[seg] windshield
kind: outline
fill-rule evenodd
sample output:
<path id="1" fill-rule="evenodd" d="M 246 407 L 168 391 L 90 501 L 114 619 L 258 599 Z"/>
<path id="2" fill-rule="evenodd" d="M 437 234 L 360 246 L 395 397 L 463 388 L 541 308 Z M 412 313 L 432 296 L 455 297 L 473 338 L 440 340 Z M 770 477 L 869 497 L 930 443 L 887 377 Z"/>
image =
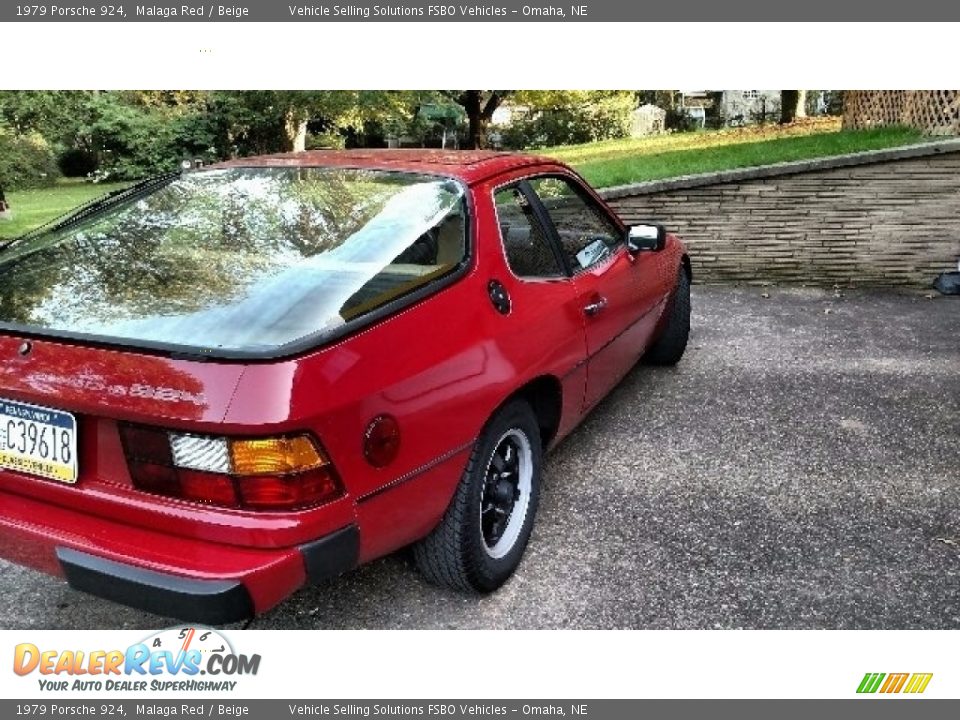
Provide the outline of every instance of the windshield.
<path id="1" fill-rule="evenodd" d="M 267 352 L 312 335 L 334 330 L 422 287 L 454 270 L 466 257 L 466 227 L 463 188 L 451 179 L 369 170 L 304 167 L 264 167 L 202 171 L 174 179 L 145 195 L 138 195 L 83 218 L 14 243 L 0 254 L 0 324 L 90 335 L 116 340 L 245 352 Z"/>

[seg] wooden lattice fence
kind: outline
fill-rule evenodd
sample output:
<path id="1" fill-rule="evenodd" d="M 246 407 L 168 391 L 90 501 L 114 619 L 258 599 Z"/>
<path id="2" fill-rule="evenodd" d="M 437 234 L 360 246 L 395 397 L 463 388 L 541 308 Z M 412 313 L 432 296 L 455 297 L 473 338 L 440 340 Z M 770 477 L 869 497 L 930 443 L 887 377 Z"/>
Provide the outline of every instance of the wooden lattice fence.
<path id="1" fill-rule="evenodd" d="M 867 91 L 845 91 L 843 128 L 856 129 L 890 125 L 904 125 L 916 128 L 929 135 L 960 135 L 960 90 L 909 90 Z"/>

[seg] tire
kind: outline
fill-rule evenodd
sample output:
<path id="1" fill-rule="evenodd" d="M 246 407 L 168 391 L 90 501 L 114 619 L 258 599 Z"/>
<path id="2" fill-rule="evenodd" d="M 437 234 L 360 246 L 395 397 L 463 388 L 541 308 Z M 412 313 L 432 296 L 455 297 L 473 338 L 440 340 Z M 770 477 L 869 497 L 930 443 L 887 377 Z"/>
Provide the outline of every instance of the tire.
<path id="1" fill-rule="evenodd" d="M 542 462 L 542 448 L 538 422 L 531 408 L 525 401 L 515 400 L 508 403 L 490 419 L 475 445 L 457 490 L 442 520 L 432 533 L 414 546 L 414 560 L 424 578 L 430 583 L 468 592 L 488 593 L 497 589 L 514 573 L 520 562 L 531 533 L 538 505 Z"/>
<path id="2" fill-rule="evenodd" d="M 689 335 L 691 306 L 690 301 L 690 279 L 685 269 L 681 267 L 679 273 L 677 284 L 672 300 L 666 325 L 657 341 L 648 349 L 643 359 L 646 364 L 665 366 L 673 365 L 679 362 L 683 355 L 687 344 Z"/>

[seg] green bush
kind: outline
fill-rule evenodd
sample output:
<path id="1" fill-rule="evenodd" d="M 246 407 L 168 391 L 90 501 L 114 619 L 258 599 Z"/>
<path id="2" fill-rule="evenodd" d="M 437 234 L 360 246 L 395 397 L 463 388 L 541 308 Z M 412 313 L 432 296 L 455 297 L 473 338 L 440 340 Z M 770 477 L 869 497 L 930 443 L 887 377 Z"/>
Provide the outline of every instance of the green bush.
<path id="1" fill-rule="evenodd" d="M 197 111 L 159 111 L 152 107 L 125 102 L 123 98 L 115 95 L 100 95 L 92 105 L 94 118 L 85 130 L 98 156 L 98 174 L 100 178 L 119 181 L 136 180 L 153 175 L 176 170 L 184 158 L 201 158 L 208 161 L 216 155 L 210 151 L 216 139 L 216 119 Z"/>
<path id="2" fill-rule="evenodd" d="M 627 137 L 630 131 L 631 113 L 634 108 L 634 98 L 620 93 L 605 93 L 598 91 L 592 92 L 584 104 L 562 106 L 535 110 L 515 120 L 502 134 L 502 144 L 510 148 L 521 149 L 576 144 Z"/>
<path id="3" fill-rule="evenodd" d="M 38 134 L 18 135 L 0 129 L 0 185 L 5 191 L 52 186 L 60 174 L 54 156 L 46 142 Z"/>

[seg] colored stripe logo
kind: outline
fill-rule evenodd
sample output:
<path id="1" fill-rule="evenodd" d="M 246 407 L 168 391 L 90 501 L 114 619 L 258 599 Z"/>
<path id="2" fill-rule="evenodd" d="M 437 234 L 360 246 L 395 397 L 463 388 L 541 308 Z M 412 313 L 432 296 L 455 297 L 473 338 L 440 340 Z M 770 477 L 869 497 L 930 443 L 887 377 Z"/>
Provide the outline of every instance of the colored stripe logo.
<path id="1" fill-rule="evenodd" d="M 904 693 L 909 694 L 919 694 L 924 692 L 933 676 L 933 673 L 871 673 L 867 672 L 864 676 L 856 691 L 859 694 L 871 694 L 875 693 L 888 694 Z"/>

